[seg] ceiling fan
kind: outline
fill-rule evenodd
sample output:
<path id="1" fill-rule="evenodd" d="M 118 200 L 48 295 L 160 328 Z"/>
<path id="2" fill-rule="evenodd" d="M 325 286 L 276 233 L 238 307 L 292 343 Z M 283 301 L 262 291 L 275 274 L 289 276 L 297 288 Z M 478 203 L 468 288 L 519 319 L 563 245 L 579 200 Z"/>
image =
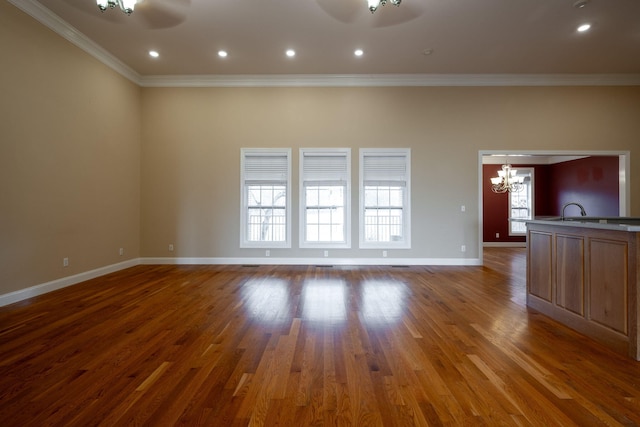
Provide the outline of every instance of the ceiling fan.
<path id="1" fill-rule="evenodd" d="M 65 2 L 76 8 L 81 10 L 86 13 L 96 16 L 101 19 L 116 23 L 120 23 L 125 22 L 130 19 L 140 23 L 147 28 L 154 29 L 170 28 L 178 25 L 186 19 L 191 0 L 76 0 L 65 0 Z"/>
<path id="2" fill-rule="evenodd" d="M 140 18 L 145 21 L 148 28 L 154 29 L 174 27 L 181 23 L 186 19 L 191 0 L 137 0 L 137 7 L 136 12 L 140 14 Z"/>
<path id="3" fill-rule="evenodd" d="M 422 15 L 423 11 L 418 5 L 422 0 L 408 0 L 396 1 L 388 0 L 384 1 L 360 0 L 315 0 L 320 8 L 331 17 L 343 23 L 352 23 L 356 21 L 361 21 L 368 20 L 373 27 L 387 27 L 404 23 L 412 20 Z"/>

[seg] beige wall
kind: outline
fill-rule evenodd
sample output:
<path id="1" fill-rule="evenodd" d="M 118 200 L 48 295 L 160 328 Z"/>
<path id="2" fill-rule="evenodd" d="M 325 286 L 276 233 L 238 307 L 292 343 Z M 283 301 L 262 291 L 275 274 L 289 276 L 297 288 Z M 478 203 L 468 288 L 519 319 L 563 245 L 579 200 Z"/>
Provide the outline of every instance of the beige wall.
<path id="1" fill-rule="evenodd" d="M 139 257 L 140 189 L 140 88 L 55 34 L 5 1 L 0 1 L 0 155 L 0 295 L 21 289 Z M 62 268 L 62 257 L 69 257 L 70 267 Z M 124 247 L 125 256 L 119 256 L 119 247 Z"/>
<path id="2" fill-rule="evenodd" d="M 638 148 L 640 128 L 640 87 L 422 87 L 418 88 L 145 88 L 142 92 L 143 129 L 142 168 L 142 255 L 148 257 L 264 257 L 264 249 L 239 249 L 240 147 L 291 147 L 293 152 L 293 247 L 289 250 L 271 250 L 271 257 L 322 257 L 322 250 L 298 248 L 298 148 L 303 147 L 352 147 L 352 250 L 330 250 L 332 257 L 381 257 L 381 250 L 358 250 L 357 203 L 358 147 L 407 147 L 412 149 L 412 250 L 389 250 L 389 257 L 414 258 L 477 258 L 479 245 L 478 200 L 478 150 L 632 150 L 631 169 L 635 169 L 640 161 Z M 640 216 L 640 198 L 631 198 L 631 214 Z M 639 188 L 639 176 L 632 174 L 631 188 Z M 175 253 L 168 252 L 168 243 L 175 244 Z M 459 251 L 463 243 L 469 250 L 464 254 Z M 466 205 L 466 213 L 460 213 L 460 205 Z"/>
<path id="3" fill-rule="evenodd" d="M 380 250 L 357 250 L 357 160 L 359 147 L 407 147 L 412 149 L 413 219 L 412 250 L 389 250 L 389 257 L 414 258 L 478 258 L 478 150 L 631 150 L 631 215 L 640 216 L 640 200 L 632 190 L 640 187 L 638 140 L 640 133 L 640 87 L 561 87 L 279 88 L 139 88 L 5 2 L 0 2 L 0 157 L 0 295 L 138 257 L 241 257 L 264 256 L 264 250 L 239 248 L 239 163 L 241 147 L 289 147 L 293 149 L 293 248 L 288 250 L 272 250 L 272 257 L 321 257 L 319 249 L 298 250 L 298 148 L 303 147 L 352 147 L 352 250 L 331 250 L 331 257 L 380 257 Z M 62 268 L 62 257 L 70 258 L 70 267 Z M 175 244 L 175 253 L 166 250 L 169 243 Z M 459 251 L 463 243 L 469 248 L 465 255 Z M 118 256 L 119 247 L 125 248 L 125 256 Z M 467 213 L 459 212 L 463 203 Z"/>

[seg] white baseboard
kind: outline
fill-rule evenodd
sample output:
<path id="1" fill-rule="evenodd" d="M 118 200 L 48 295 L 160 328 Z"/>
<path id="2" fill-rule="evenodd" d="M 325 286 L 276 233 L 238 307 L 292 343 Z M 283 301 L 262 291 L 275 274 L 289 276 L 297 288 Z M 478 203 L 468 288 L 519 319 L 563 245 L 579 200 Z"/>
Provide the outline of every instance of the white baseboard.
<path id="1" fill-rule="evenodd" d="M 133 259 L 71 276 L 66 277 L 9 293 L 0 295 L 0 307 L 27 299 L 111 273 L 141 264 L 148 265 L 284 265 L 320 265 L 324 266 L 335 265 L 370 266 L 375 265 L 388 266 L 480 266 L 483 262 L 478 258 L 277 258 L 265 257 L 243 258 L 204 258 L 200 257 L 184 258 L 149 257 Z"/>
<path id="2" fill-rule="evenodd" d="M 135 266 L 140 264 L 140 259 L 132 259 L 120 263 L 114 264 L 78 274 L 71 276 L 65 277 L 41 284 L 2 295 L 0 295 L 0 306 L 4 306 L 66 287 L 88 280 L 131 267 Z"/>
<path id="3" fill-rule="evenodd" d="M 149 258 L 141 258 L 141 264 L 156 265 L 162 264 L 183 265 L 201 264 L 204 265 L 236 265 L 240 264 L 253 265 L 338 265 L 369 266 L 375 265 L 388 266 L 394 266 L 398 265 L 409 266 L 425 266 L 429 265 L 452 266 L 477 266 L 482 265 L 482 261 L 477 258 L 280 258 L 274 257 L 208 258 L 187 258 L 151 257 Z"/>

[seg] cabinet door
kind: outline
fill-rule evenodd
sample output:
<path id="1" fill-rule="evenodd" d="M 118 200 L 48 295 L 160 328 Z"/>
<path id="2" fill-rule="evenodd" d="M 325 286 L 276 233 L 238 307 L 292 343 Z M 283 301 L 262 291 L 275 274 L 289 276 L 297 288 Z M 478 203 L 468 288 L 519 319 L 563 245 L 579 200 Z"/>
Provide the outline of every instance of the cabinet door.
<path id="1" fill-rule="evenodd" d="M 534 231 L 530 231 L 528 244 L 529 246 L 528 272 L 529 276 L 528 289 L 528 293 L 549 302 L 552 300 L 552 234 Z"/>
<path id="2" fill-rule="evenodd" d="M 584 253 L 585 241 L 584 237 L 576 236 L 562 235 L 558 234 L 556 237 L 556 257 L 557 261 L 556 280 L 556 305 L 577 314 L 584 316 L 585 278 Z"/>
<path id="3" fill-rule="evenodd" d="M 628 293 L 628 242 L 600 239 L 591 239 L 589 254 L 589 305 L 590 320 L 598 323 L 623 334 L 628 336 L 628 307 L 627 303 Z"/>

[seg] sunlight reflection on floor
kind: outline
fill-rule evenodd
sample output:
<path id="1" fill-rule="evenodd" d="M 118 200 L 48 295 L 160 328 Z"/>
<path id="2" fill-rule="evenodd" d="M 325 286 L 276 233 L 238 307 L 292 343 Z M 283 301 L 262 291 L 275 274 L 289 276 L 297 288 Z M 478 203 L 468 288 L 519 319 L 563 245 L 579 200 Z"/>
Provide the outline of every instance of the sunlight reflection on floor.
<path id="1" fill-rule="evenodd" d="M 290 308 L 288 282 L 284 280 L 272 278 L 263 278 L 259 279 L 251 279 L 246 282 L 242 288 L 242 292 L 245 302 L 245 307 L 249 314 L 249 316 L 267 324 L 276 324 L 286 322 L 290 317 L 289 313 Z"/>
<path id="2" fill-rule="evenodd" d="M 310 321 L 323 322 L 340 323 L 346 321 L 347 315 L 346 304 L 347 290 L 347 286 L 345 281 L 341 279 L 311 279 L 304 282 L 302 294 L 303 298 L 303 318 Z"/>
<path id="3" fill-rule="evenodd" d="M 363 319 L 369 326 L 392 324 L 399 321 L 406 308 L 406 300 L 408 291 L 406 285 L 400 281 L 380 280 L 368 280 L 362 283 L 362 313 Z"/>

